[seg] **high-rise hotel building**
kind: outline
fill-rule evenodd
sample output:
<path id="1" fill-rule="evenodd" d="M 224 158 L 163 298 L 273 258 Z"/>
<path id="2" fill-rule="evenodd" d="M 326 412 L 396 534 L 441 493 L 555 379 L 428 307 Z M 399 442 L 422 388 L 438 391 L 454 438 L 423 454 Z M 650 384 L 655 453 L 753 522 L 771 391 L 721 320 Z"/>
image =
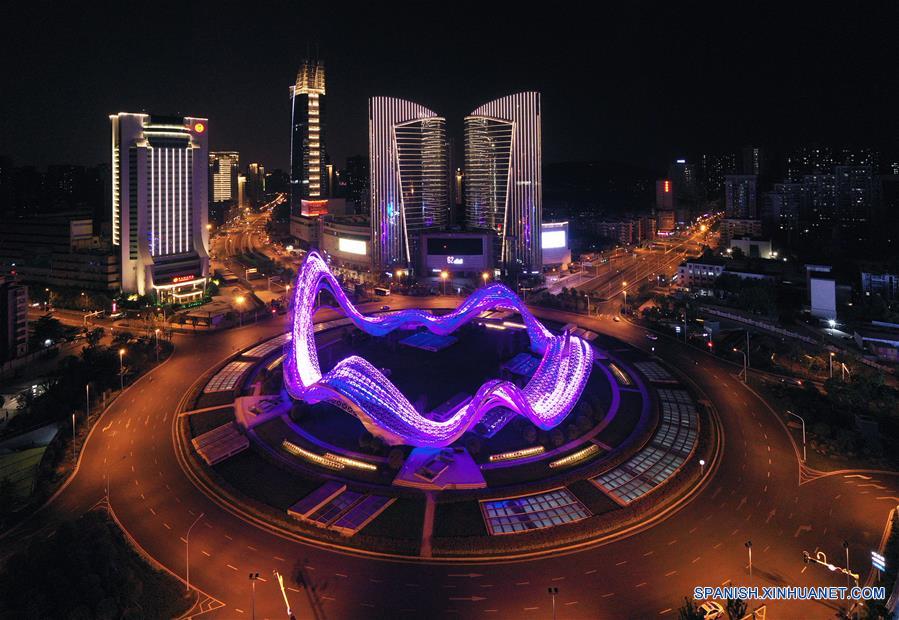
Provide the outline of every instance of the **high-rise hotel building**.
<path id="1" fill-rule="evenodd" d="M 372 264 L 379 268 L 388 269 L 398 266 L 411 268 L 417 256 L 421 231 L 443 228 L 448 223 L 449 185 L 447 174 L 447 145 L 445 119 L 426 107 L 401 99 L 386 97 L 373 97 L 369 103 L 369 154 Z"/>
<path id="2" fill-rule="evenodd" d="M 208 199 L 208 122 L 205 118 L 161 116 L 138 113 L 121 113 L 110 116 L 112 133 L 112 241 L 119 253 L 122 290 L 127 293 L 154 294 L 161 303 L 187 303 L 199 300 L 203 295 L 209 268 L 207 219 Z"/>
<path id="3" fill-rule="evenodd" d="M 490 230 L 496 234 L 497 243 L 496 252 L 497 263 L 508 273 L 512 271 L 538 273 L 542 267 L 541 229 L 542 207 L 541 103 L 539 92 L 522 92 L 494 100 L 479 107 L 464 119 L 466 220 L 469 227 Z"/>
<path id="4" fill-rule="evenodd" d="M 328 179 L 326 172 L 327 154 L 324 141 L 325 133 L 325 124 L 323 118 L 325 95 L 325 68 L 322 61 L 305 60 L 299 70 L 294 84 L 289 87 L 289 94 L 291 101 L 291 147 L 290 170 L 290 204 L 292 213 L 299 214 L 302 210 L 302 200 L 318 200 L 329 196 Z"/>
<path id="5" fill-rule="evenodd" d="M 238 197 L 239 153 L 232 151 L 209 152 L 209 160 L 210 190 L 213 203 L 232 201 L 237 201 Z"/>

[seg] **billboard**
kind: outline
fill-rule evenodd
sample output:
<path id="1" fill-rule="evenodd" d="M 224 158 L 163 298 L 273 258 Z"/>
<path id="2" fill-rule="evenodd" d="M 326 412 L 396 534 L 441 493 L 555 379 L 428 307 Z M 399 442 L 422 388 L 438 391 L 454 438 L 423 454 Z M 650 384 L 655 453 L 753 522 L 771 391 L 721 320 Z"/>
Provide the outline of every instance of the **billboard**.
<path id="1" fill-rule="evenodd" d="M 350 254 L 361 255 L 367 255 L 367 245 L 365 241 L 358 240 L 340 237 L 338 239 L 338 251 Z"/>

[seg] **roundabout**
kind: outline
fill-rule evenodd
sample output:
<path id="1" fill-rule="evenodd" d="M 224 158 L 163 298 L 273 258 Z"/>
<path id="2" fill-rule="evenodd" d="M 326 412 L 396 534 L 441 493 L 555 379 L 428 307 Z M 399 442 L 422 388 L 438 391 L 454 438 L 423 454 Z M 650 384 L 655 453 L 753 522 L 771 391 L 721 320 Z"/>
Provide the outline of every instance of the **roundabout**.
<path id="1" fill-rule="evenodd" d="M 274 432 L 264 441 L 268 422 L 236 433 L 248 442 L 241 451 L 210 467 L 198 456 L 191 439 L 227 423 L 237 424 L 236 400 L 280 395 L 277 365 L 269 375 L 270 394 L 258 374 L 280 358 L 290 326 L 286 316 L 209 336 L 177 336 L 175 354 L 164 364 L 132 385 L 100 417 L 87 441 L 74 477 L 47 507 L 15 533 L 17 537 L 45 536 L 63 522 L 100 504 L 107 506 L 129 539 L 154 564 L 184 581 L 188 566 L 194 617 L 238 618 L 251 615 L 249 572 L 259 572 L 255 607 L 259 617 L 283 617 L 285 594 L 297 617 L 467 617 L 485 615 L 545 618 L 551 606 L 546 587 L 558 587 L 557 604 L 567 618 L 676 617 L 676 609 L 696 585 L 840 585 L 840 576 L 805 569 L 801 552 L 817 548 L 837 558 L 846 539 L 854 567 L 882 538 L 885 519 L 899 498 L 895 476 L 882 472 L 815 472 L 805 467 L 789 433 L 772 410 L 737 378 L 729 365 L 665 337 L 649 342 L 642 328 L 547 310 L 531 311 L 554 334 L 570 323 L 599 336 L 589 342 L 597 355 L 584 394 L 596 394 L 605 421 L 612 408 L 614 380 L 622 400 L 607 426 L 592 416 L 592 430 L 611 448 L 558 472 L 548 464 L 568 454 L 552 454 L 521 465 L 526 481 L 496 479 L 488 458 L 515 446 L 483 441 L 475 461 L 487 481 L 486 488 L 430 491 L 393 485 L 399 470 L 390 469 L 389 450 L 413 451 L 414 447 L 393 446 L 378 454 L 356 442 L 337 445 L 335 437 L 323 435 L 305 410 L 294 420 L 297 427 L 376 464 L 386 480 L 365 482 L 365 474 L 319 466 L 282 448 L 284 436 Z M 674 477 L 626 505 L 602 512 L 596 501 L 616 491 L 593 481 L 665 440 L 658 433 L 665 408 L 660 396 L 678 405 L 679 389 L 688 393 L 700 418 L 697 446 Z M 362 495 L 396 495 L 396 500 L 352 537 L 289 515 L 288 509 L 332 480 Z M 517 533 L 490 535 L 481 500 L 515 500 L 513 511 L 527 508 L 522 497 L 550 492 L 564 486 L 592 514 L 580 520 Z M 372 350 L 394 353 L 374 340 L 342 338 L 344 314 L 326 306 L 316 312 L 317 339 L 369 355 Z M 632 382 L 645 384 L 655 416 L 645 433 L 620 428 L 639 393 L 622 384 L 611 364 Z M 774 617 L 831 618 L 835 609 L 814 601 L 768 604 Z M 414 307 L 441 314 L 455 307 L 457 299 L 393 297 L 390 311 Z M 409 363 L 418 374 L 407 375 L 398 364 L 389 377 L 417 407 L 421 396 L 406 387 L 425 375 L 424 363 Z M 471 324 L 443 354 L 469 350 L 496 329 Z M 341 420 L 340 427 L 365 429 L 360 420 L 330 404 L 322 403 L 322 420 Z M 430 558 L 422 555 L 428 496 L 434 499 Z M 322 369 L 327 372 L 350 350 L 319 348 Z M 452 386 L 452 390 L 476 389 L 488 376 L 472 365 L 472 382 Z M 712 444 L 718 448 L 717 466 L 699 466 L 699 456 Z M 703 421 L 708 414 L 719 441 L 704 444 Z M 397 344 L 396 359 L 413 351 L 434 360 L 435 353 Z M 231 393 L 203 391 L 215 377 L 220 388 L 236 377 Z M 514 420 L 495 436 L 498 443 L 504 432 L 525 441 Z M 294 440 L 297 445 L 322 458 L 331 450 Z M 749 574 L 744 543 L 753 541 L 754 572 Z M 365 316 L 384 312 L 378 303 L 358 307 Z M 518 355 L 513 347 L 487 365 Z M 290 428 L 280 413 L 270 427 Z M 654 498 L 668 503 L 641 514 Z M 284 577 L 284 595 L 272 571 Z M 545 455 L 558 447 L 552 442 L 543 446 Z M 428 402 L 422 409 L 428 413 L 440 405 Z M 289 419 L 293 401 L 284 401 Z M 580 527 L 598 530 L 581 536 Z"/>
<path id="2" fill-rule="evenodd" d="M 673 512 L 691 496 L 715 467 L 722 445 L 714 409 L 696 404 L 699 397 L 654 358 L 617 342 L 615 352 L 600 346 L 598 333 L 551 321 L 543 324 L 504 286 L 483 288 L 455 307 L 362 313 L 351 304 L 319 256 L 312 252 L 298 278 L 291 331 L 238 353 L 198 383 L 175 432 L 182 464 L 211 497 L 281 534 L 358 554 L 426 561 L 491 561 L 526 558 L 583 548 L 624 536 Z M 342 318 L 313 323 L 324 290 Z M 418 394 L 414 407 L 404 393 Z"/>

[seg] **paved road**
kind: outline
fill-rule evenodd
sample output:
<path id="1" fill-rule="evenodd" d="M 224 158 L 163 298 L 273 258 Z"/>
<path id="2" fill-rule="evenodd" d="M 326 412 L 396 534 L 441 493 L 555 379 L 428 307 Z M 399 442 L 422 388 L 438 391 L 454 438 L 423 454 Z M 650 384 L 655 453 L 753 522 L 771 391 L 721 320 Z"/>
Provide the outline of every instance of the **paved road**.
<path id="1" fill-rule="evenodd" d="M 168 362 L 132 387 L 106 412 L 87 444 L 77 476 L 51 506 L 31 522 L 24 533 L 46 535 L 60 519 L 75 517 L 103 498 L 105 474 L 109 473 L 110 502 L 124 527 L 154 557 L 181 577 L 185 571 L 185 533 L 198 514 L 205 513 L 191 535 L 191 582 L 225 605 L 207 616 L 223 618 L 250 617 L 250 572 L 258 572 L 265 580 L 256 584 L 257 617 L 284 618 L 284 604 L 272 578 L 273 569 L 292 577 L 301 564 L 317 591 L 315 612 L 305 591 L 292 582 L 288 594 L 298 617 L 354 618 L 369 617 L 549 617 L 548 585 L 558 587 L 559 618 L 624 618 L 675 617 L 678 604 L 698 585 L 717 585 L 729 580 L 738 584 L 843 585 L 846 579 L 802 564 L 800 552 L 821 547 L 832 561 L 842 561 L 842 540 L 848 540 L 854 570 L 867 565 L 863 559 L 878 544 L 888 510 L 899 501 L 899 485 L 894 477 L 849 478 L 842 475 L 823 477 L 801 485 L 798 458 L 782 424 L 731 373 L 731 367 L 664 337 L 652 343 L 658 354 L 688 374 L 720 410 L 726 440 L 721 466 L 711 484 L 695 500 L 666 521 L 631 538 L 574 554 L 528 562 L 446 566 L 374 561 L 327 551 L 283 539 L 248 524 L 211 501 L 194 487 L 175 462 L 172 435 L 172 417 L 179 400 L 198 375 L 236 350 L 286 329 L 283 316 L 270 322 L 206 336 L 176 338 L 177 352 Z M 832 618 L 833 610 L 818 603 L 770 604 L 774 617 Z M 643 349 L 650 347 L 643 330 L 629 324 L 592 320 L 591 326 Z M 753 541 L 753 577 L 748 577 L 745 540 Z M 392 297 L 394 307 L 423 300 Z"/>

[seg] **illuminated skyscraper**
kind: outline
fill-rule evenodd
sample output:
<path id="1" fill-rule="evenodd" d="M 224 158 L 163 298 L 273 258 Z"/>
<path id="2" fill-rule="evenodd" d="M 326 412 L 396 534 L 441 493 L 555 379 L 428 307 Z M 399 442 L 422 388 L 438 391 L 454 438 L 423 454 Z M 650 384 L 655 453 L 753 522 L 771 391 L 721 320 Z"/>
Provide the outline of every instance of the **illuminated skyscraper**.
<path id="1" fill-rule="evenodd" d="M 239 152 L 209 152 L 209 159 L 212 202 L 237 201 L 238 195 Z"/>
<path id="2" fill-rule="evenodd" d="M 290 172 L 290 201 L 292 213 L 301 213 L 301 199 L 316 199 L 328 196 L 326 168 L 327 156 L 324 142 L 325 128 L 323 117 L 325 93 L 325 70 L 323 62 L 319 60 L 313 61 L 306 59 L 303 63 L 298 72 L 295 84 L 288 87 L 291 100 L 291 149 Z"/>
<path id="3" fill-rule="evenodd" d="M 369 105 L 369 143 L 372 243 L 372 261 L 377 267 L 387 268 L 397 265 L 410 266 L 418 254 L 419 233 L 424 230 L 441 228 L 446 225 L 449 206 L 447 168 L 447 151 L 445 119 L 421 105 L 405 100 L 386 97 L 373 97 Z"/>
<path id="4" fill-rule="evenodd" d="M 541 121 L 540 94 L 536 92 L 523 92 L 497 99 L 478 108 L 464 119 L 466 220 L 469 227 L 493 230 L 498 238 L 497 260 L 505 271 L 539 272 L 542 264 L 541 233 L 542 209 L 541 142 Z"/>
<path id="5" fill-rule="evenodd" d="M 208 158 L 207 149 L 208 121 L 202 118 L 121 113 L 110 116 L 112 131 L 112 240 L 120 255 L 121 283 L 124 293 L 154 294 L 162 301 L 180 303 L 194 301 L 202 297 L 208 271 Z"/>

